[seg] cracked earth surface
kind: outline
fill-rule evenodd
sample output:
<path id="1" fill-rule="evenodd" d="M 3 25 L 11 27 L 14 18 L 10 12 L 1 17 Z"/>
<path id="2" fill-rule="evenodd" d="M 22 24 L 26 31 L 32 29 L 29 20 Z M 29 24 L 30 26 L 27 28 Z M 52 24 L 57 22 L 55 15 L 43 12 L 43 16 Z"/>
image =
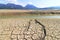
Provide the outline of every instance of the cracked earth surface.
<path id="1" fill-rule="evenodd" d="M 60 19 L 25 19 L 15 18 L 17 19 L 11 18 L 13 19 L 0 19 L 0 40 L 60 40 Z"/>

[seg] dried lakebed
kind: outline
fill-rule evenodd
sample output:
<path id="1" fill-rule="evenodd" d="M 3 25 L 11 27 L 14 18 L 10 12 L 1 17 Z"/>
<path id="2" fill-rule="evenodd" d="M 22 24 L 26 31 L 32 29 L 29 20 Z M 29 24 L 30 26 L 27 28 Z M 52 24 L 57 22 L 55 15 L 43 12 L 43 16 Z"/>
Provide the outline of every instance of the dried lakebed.
<path id="1" fill-rule="evenodd" d="M 51 19 L 45 18 L 35 19 L 31 18 L 33 19 L 25 18 L 26 19 L 18 18 L 10 18 L 6 19 L 0 19 L 0 40 L 60 40 L 60 19 L 56 18 L 52 19 L 51 17 Z"/>

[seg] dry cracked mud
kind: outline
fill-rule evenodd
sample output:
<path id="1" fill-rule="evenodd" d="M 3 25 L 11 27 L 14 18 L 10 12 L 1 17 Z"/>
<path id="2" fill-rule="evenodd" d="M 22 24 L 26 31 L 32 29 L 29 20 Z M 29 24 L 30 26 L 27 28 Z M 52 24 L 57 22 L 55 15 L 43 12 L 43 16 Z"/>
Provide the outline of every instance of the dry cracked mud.
<path id="1" fill-rule="evenodd" d="M 0 19 L 0 40 L 60 40 L 60 28 L 59 30 L 60 26 L 59 28 L 60 24 L 60 20 L 59 22 L 60 19 Z"/>

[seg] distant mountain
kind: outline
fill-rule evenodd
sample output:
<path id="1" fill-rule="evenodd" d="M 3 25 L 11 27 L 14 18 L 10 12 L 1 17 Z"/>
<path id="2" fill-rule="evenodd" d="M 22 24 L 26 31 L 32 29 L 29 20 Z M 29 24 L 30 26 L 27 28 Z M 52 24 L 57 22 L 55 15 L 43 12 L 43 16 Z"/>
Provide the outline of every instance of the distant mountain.
<path id="1" fill-rule="evenodd" d="M 38 8 L 33 5 L 29 4 L 28 4 L 24 7 L 27 9 L 36 9 Z"/>
<path id="2" fill-rule="evenodd" d="M 0 4 L 0 9 L 5 9 L 6 7 L 6 5 L 4 4 Z"/>
<path id="3" fill-rule="evenodd" d="M 51 9 L 60 10 L 60 6 L 53 6 L 55 7 L 50 7 Z"/>
<path id="4" fill-rule="evenodd" d="M 39 9 L 33 5 L 29 4 L 24 7 L 22 5 L 18 5 L 10 3 L 6 4 L 0 4 L 0 9 Z"/>
<path id="5" fill-rule="evenodd" d="M 40 8 L 42 10 L 60 10 L 60 6 L 56 6 L 52 7 Z"/>
<path id="6" fill-rule="evenodd" d="M 22 9 L 24 8 L 20 5 L 18 5 L 9 3 L 5 6 L 8 8 L 13 9 Z"/>
<path id="7" fill-rule="evenodd" d="M 23 6 L 10 3 L 6 4 L 0 4 L 0 9 L 23 9 Z"/>

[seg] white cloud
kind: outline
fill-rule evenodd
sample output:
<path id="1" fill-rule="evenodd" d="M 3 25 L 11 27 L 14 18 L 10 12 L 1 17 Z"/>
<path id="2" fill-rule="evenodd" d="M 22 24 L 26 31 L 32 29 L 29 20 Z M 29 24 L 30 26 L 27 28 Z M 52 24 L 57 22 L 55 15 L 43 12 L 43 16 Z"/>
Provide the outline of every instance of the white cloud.
<path id="1" fill-rule="evenodd" d="M 17 5 L 18 1 L 16 0 L 7 0 L 8 3 L 16 3 Z"/>
<path id="2" fill-rule="evenodd" d="M 28 2 L 28 4 L 34 4 L 32 2 Z"/>

